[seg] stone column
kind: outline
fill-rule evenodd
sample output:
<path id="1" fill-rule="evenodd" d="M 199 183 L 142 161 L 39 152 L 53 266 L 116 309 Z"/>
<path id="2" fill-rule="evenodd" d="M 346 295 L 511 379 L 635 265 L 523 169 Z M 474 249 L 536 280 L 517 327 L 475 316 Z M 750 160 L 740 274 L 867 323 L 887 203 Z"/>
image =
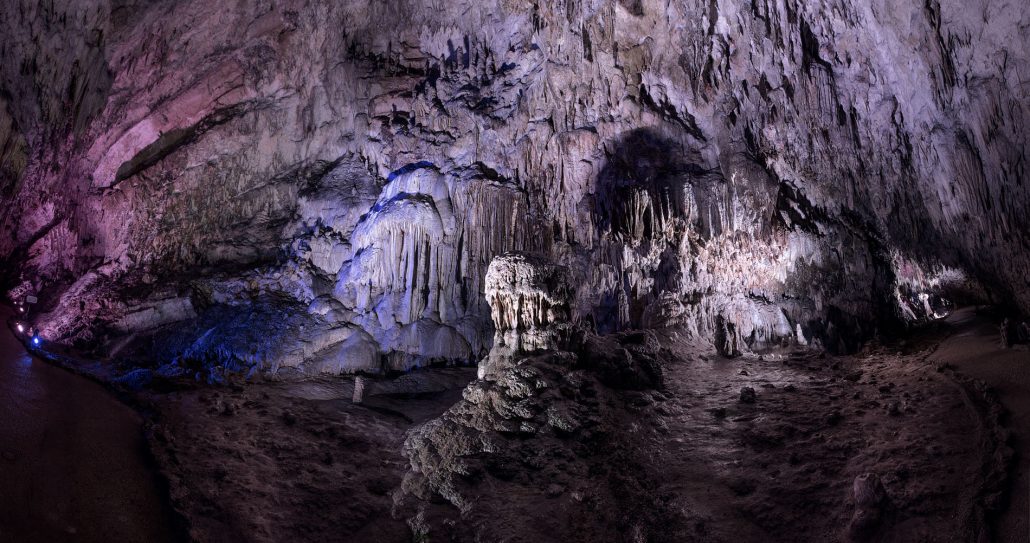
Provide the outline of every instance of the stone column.
<path id="1" fill-rule="evenodd" d="M 365 390 L 366 380 L 363 376 L 356 376 L 354 383 L 354 389 L 352 399 L 352 403 L 359 404 L 363 402 L 363 398 Z"/>

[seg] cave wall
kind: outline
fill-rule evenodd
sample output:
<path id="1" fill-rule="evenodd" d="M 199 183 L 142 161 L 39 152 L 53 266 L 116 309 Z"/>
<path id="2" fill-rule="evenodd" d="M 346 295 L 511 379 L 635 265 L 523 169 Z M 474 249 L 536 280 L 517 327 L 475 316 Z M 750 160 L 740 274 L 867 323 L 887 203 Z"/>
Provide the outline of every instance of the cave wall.
<path id="1" fill-rule="evenodd" d="M 815 342 L 846 351 L 881 328 L 927 316 L 913 297 L 952 278 L 975 281 L 1024 312 L 1030 308 L 1026 175 L 1030 7 L 1020 2 L 784 1 L 657 2 L 652 0 L 416 2 L 93 1 L 62 5 L 18 0 L 0 5 L 0 252 L 11 297 L 39 291 L 38 325 L 48 340 L 113 342 L 116 337 L 179 324 L 197 339 L 178 353 L 212 351 L 267 367 L 292 366 L 308 372 L 401 369 L 436 361 L 477 359 L 493 342 L 483 280 L 492 257 L 510 251 L 546 252 L 576 275 L 575 317 L 601 331 L 674 324 L 711 340 L 726 354 L 783 342 Z M 302 318 L 305 330 L 260 352 L 243 353 L 212 344 L 197 326 L 211 310 L 225 320 L 224 307 L 239 307 L 240 320 L 268 327 Z"/>

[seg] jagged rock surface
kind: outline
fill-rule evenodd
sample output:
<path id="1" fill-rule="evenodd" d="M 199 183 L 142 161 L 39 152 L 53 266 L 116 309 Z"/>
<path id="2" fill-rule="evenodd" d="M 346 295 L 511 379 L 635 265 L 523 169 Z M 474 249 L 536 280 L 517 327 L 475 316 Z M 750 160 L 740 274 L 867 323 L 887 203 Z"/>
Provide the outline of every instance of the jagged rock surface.
<path id="1" fill-rule="evenodd" d="M 682 527 L 669 525 L 664 535 L 654 531 L 664 518 L 676 516 L 656 496 L 649 502 L 645 489 L 655 483 L 633 459 L 642 457 L 633 429 L 643 429 L 629 420 L 642 415 L 625 407 L 647 395 L 661 383 L 660 349 L 654 336 L 642 332 L 616 338 L 579 337 L 574 343 L 575 352 L 565 351 L 510 355 L 488 378 L 475 381 L 464 390 L 463 400 L 439 417 L 409 431 L 403 450 L 412 465 L 395 497 L 395 514 L 406 516 L 415 537 L 460 541 L 585 541 L 593 538 L 627 540 L 635 533 L 650 535 L 657 541 L 675 541 Z M 602 465 L 618 465 L 620 472 L 598 477 Z M 539 515 L 543 503 L 551 514 Z"/>
<path id="2" fill-rule="evenodd" d="M 491 309 L 491 316 L 495 332 L 494 341 L 489 356 L 480 362 L 480 378 L 491 372 L 494 361 L 503 364 L 508 356 L 514 353 L 564 349 L 572 331 L 572 316 L 570 312 L 572 290 L 569 271 L 565 268 L 548 262 L 545 258 L 535 255 L 516 253 L 507 253 L 493 259 L 488 268 L 485 280 L 486 299 Z"/>
<path id="3" fill-rule="evenodd" d="M 273 300 L 285 314 L 305 306 L 309 329 L 284 348 L 293 354 L 258 363 L 261 369 L 292 367 L 306 372 L 404 369 L 436 361 L 476 361 L 493 343 L 484 280 L 492 257 L 514 250 L 546 253 L 573 272 L 572 317 L 600 331 L 674 324 L 715 342 L 727 354 L 787 342 L 817 342 L 846 351 L 887 323 L 931 317 L 937 290 L 968 280 L 1024 311 L 1029 309 L 1027 137 L 1030 8 L 1023 2 L 792 0 L 691 2 L 573 0 L 552 4 L 521 0 L 429 2 L 77 2 L 63 5 L 15 0 L 0 7 L 0 256 L 12 294 L 39 292 L 38 326 L 50 340 L 115 340 L 180 318 L 195 327 L 208 309 L 246 318 L 253 304 Z"/>

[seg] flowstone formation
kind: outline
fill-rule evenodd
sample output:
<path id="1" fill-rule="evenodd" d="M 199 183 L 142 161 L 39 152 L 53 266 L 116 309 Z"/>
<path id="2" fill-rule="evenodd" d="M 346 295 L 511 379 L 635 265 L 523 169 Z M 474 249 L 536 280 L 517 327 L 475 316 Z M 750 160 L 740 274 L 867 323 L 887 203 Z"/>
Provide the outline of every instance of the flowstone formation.
<path id="1" fill-rule="evenodd" d="M 1023 2 L 979 4 L 956 0 L 688 2 L 571 0 L 554 5 L 527 0 L 428 2 L 351 0 L 346 2 L 76 2 L 59 5 L 17 0 L 0 5 L 0 207 L 0 257 L 8 297 L 37 296 L 31 321 L 48 341 L 96 348 L 97 355 L 144 359 L 158 353 L 170 371 L 295 373 L 390 372 L 438 363 L 472 363 L 489 352 L 494 336 L 485 296 L 486 270 L 493 257 L 513 250 L 541 253 L 571 270 L 571 320 L 599 332 L 677 326 L 730 355 L 801 343 L 849 352 L 874 335 L 936 318 L 948 307 L 938 297 L 1002 301 L 1012 313 L 1028 311 L 1027 136 L 1030 7 Z M 273 340 L 250 347 L 219 334 L 243 330 Z M 172 327 L 190 338 L 164 342 Z"/>

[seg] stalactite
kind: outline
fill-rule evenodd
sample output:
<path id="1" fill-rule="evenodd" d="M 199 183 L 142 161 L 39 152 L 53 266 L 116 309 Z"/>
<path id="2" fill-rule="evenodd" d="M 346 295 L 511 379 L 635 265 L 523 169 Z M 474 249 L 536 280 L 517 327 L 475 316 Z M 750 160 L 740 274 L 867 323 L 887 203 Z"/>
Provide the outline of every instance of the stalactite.
<path id="1" fill-rule="evenodd" d="M 11 275 L 28 273 L 51 286 L 56 300 L 101 266 L 126 288 L 104 291 L 119 312 L 140 306 L 141 277 L 219 293 L 219 300 L 241 304 L 254 293 L 339 304 L 332 325 L 361 327 L 385 351 L 414 356 L 419 334 L 456 333 L 480 356 L 493 340 L 483 281 L 492 258 L 509 251 L 537 251 L 568 267 L 578 287 L 569 311 L 603 330 L 676 324 L 710 335 L 716 314 L 733 323 L 744 348 L 800 336 L 815 342 L 832 309 L 860 320 L 872 318 L 879 298 L 894 296 L 890 249 L 924 265 L 945 264 L 996 288 L 1025 311 L 1030 297 L 1021 257 L 1027 212 L 1025 105 L 1016 82 L 1027 61 L 1017 46 L 1025 9 L 990 21 L 959 6 L 899 6 L 891 13 L 848 0 L 831 9 L 795 2 L 669 4 L 569 2 L 554 12 L 507 2 L 501 15 L 487 5 L 405 4 L 404 9 L 364 2 L 300 7 L 291 16 L 255 3 L 226 13 L 213 4 L 182 1 L 164 11 L 146 8 L 116 25 L 104 6 L 53 6 L 52 13 L 71 22 L 61 44 L 45 39 L 49 17 L 27 4 L 0 5 L 0 40 L 11 61 L 0 68 L 8 93 L 0 99 L 0 209 L 0 257 L 12 257 Z M 98 318 L 105 327 L 125 316 L 113 311 Z M 196 26 L 191 33 L 172 32 L 183 19 Z M 104 39 L 79 39 L 95 29 Z M 983 36 L 976 46 L 962 36 Z"/>

